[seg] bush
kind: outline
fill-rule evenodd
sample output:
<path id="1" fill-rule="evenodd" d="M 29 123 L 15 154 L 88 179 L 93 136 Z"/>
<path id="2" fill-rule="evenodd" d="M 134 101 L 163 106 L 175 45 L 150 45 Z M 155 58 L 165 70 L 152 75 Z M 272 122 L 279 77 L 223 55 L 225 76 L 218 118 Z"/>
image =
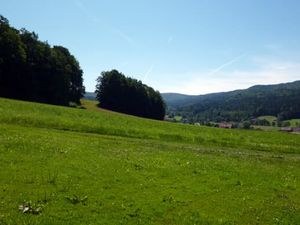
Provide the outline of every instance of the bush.
<path id="1" fill-rule="evenodd" d="M 251 122 L 249 121 L 244 121 L 243 124 L 242 128 L 243 127 L 245 129 L 250 129 L 251 127 Z"/>

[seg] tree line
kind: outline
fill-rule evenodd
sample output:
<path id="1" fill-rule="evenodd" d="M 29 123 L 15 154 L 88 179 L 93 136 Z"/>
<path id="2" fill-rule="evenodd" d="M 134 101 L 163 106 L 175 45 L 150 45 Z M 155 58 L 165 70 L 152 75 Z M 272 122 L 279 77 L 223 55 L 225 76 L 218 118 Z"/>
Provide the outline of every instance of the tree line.
<path id="1" fill-rule="evenodd" d="M 101 73 L 97 80 L 96 91 L 96 98 L 100 103 L 101 107 L 111 110 L 124 113 L 154 119 L 163 120 L 165 115 L 165 104 L 159 92 L 137 80 L 126 76 L 116 70 L 110 71 L 105 71 Z"/>
<path id="2" fill-rule="evenodd" d="M 82 76 L 83 73 L 76 58 L 71 54 L 67 48 L 60 46 L 55 46 L 51 47 L 47 42 L 40 41 L 36 33 L 27 31 L 26 29 L 16 29 L 10 25 L 8 20 L 0 15 L 0 96 L 3 97 L 61 105 L 67 105 L 71 102 L 80 104 L 80 99 L 84 93 L 83 79 Z"/>
<path id="3" fill-rule="evenodd" d="M 0 15 L 0 97 L 12 98 L 16 99 L 60 105 L 70 105 L 70 103 L 80 104 L 80 100 L 85 92 L 82 75 L 83 73 L 76 58 L 70 53 L 68 49 L 62 46 L 51 46 L 46 42 L 39 41 L 38 35 L 34 32 L 30 32 L 24 28 L 19 30 L 11 26 L 6 18 Z M 125 76 L 116 70 L 103 72 L 97 80 L 97 98 L 101 103 L 100 107 L 120 112 L 148 118 L 159 119 L 164 119 L 165 111 L 165 105 L 159 92 L 147 86 L 140 81 Z"/>

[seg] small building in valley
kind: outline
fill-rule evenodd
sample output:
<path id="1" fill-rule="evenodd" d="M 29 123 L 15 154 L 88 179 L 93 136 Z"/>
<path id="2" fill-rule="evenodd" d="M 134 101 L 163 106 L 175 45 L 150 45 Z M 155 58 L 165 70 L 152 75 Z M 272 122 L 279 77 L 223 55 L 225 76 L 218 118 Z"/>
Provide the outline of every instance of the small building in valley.
<path id="1" fill-rule="evenodd" d="M 298 128 L 293 128 L 293 132 L 300 133 L 300 127 L 296 127 Z"/>
<path id="2" fill-rule="evenodd" d="M 289 127 L 283 127 L 279 129 L 281 130 L 279 131 L 286 132 L 293 132 L 293 128 Z"/>
<path id="3" fill-rule="evenodd" d="M 233 127 L 233 124 L 229 123 L 220 123 L 218 124 L 219 128 L 230 129 L 234 128 Z"/>

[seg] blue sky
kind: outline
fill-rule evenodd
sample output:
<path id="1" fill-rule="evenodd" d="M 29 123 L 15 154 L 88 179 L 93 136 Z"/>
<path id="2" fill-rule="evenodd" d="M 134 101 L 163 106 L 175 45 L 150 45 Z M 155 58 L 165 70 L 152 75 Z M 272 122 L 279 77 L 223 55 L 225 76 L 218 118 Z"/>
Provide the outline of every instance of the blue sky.
<path id="1" fill-rule="evenodd" d="M 103 70 L 117 69 L 126 75 L 138 79 L 162 92 L 177 92 L 189 94 L 200 94 L 246 88 L 256 84 L 269 84 L 300 80 L 300 1 L 296 0 L 159 0 L 55 0 L 48 1 L 32 0 L 21 1 L 17 0 L 0 0 L 1 9 L 0 14 L 8 18 L 12 26 L 38 32 L 40 40 L 47 41 L 52 45 L 62 45 L 68 48 L 78 60 L 84 72 L 84 80 L 87 91 L 94 91 L 96 79 Z"/>

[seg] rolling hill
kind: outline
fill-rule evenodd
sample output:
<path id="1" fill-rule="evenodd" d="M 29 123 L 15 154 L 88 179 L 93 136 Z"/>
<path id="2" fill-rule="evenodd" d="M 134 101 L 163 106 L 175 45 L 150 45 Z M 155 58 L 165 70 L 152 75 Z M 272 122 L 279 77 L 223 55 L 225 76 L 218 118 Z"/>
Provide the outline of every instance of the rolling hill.
<path id="1" fill-rule="evenodd" d="M 300 224 L 300 218 L 300 176 L 300 135 L 296 135 L 277 132 L 265 132 L 241 130 L 225 130 L 214 128 L 178 124 L 139 118 L 96 108 L 95 101 L 83 100 L 83 106 L 87 109 L 80 109 L 12 100 L 0 98 L 0 224 L 156 224 Z"/>
<path id="2" fill-rule="evenodd" d="M 96 100 L 96 94 L 93 92 L 86 92 L 84 95 L 84 99 L 92 100 Z"/>
<path id="3" fill-rule="evenodd" d="M 278 116 L 280 120 L 285 120 L 295 118 L 300 118 L 300 81 L 296 81 L 291 83 L 272 85 L 257 85 L 244 90 L 239 90 L 228 92 L 195 96 L 183 95 L 175 93 L 166 93 L 162 95 L 168 107 L 168 113 L 170 114 L 181 115 L 192 119 L 196 121 L 224 121 L 239 121 L 246 120 L 251 118 L 265 115 Z"/>

